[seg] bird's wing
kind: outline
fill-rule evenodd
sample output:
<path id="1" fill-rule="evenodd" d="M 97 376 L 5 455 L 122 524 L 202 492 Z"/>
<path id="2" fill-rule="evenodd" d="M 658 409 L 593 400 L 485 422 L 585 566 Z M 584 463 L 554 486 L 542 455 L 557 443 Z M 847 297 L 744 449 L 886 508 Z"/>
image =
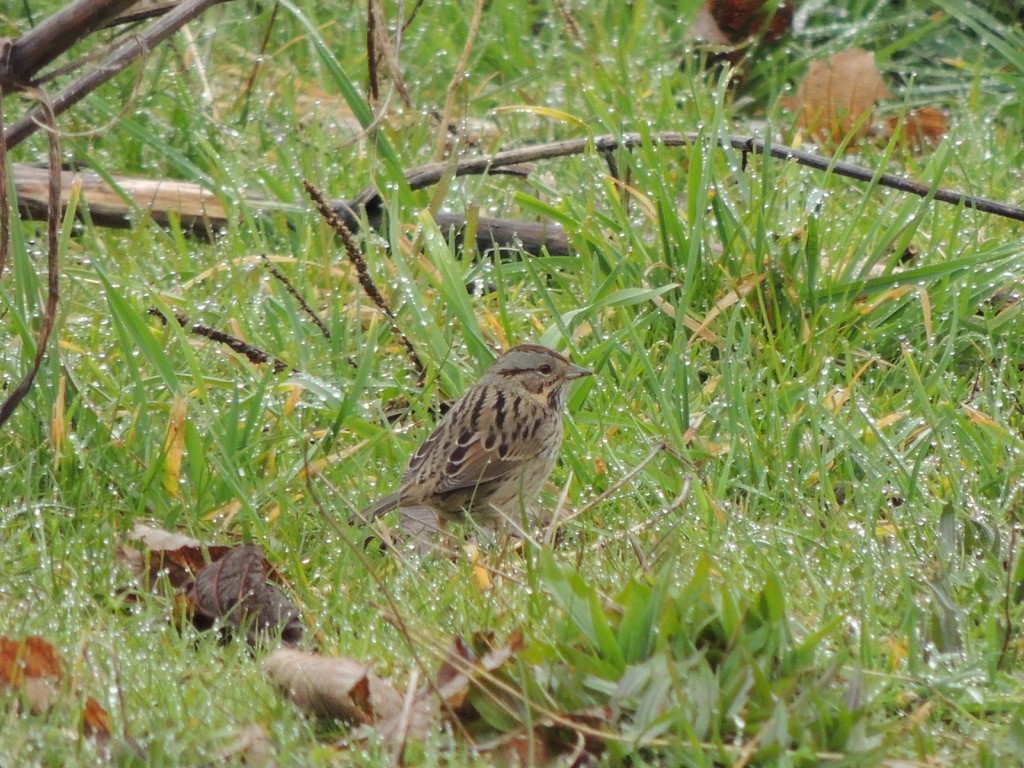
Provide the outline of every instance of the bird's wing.
<path id="1" fill-rule="evenodd" d="M 524 462 L 544 451 L 544 441 L 531 434 L 524 434 L 529 424 L 537 422 L 531 413 L 520 412 L 516 415 L 523 431 L 511 435 L 507 421 L 501 429 L 493 421 L 471 420 L 476 422 L 474 430 L 466 429 L 460 434 L 455 434 L 455 426 L 468 420 L 458 412 L 472 410 L 477 404 L 471 400 L 458 402 L 411 458 L 403 483 L 413 480 L 422 472 L 437 472 L 439 477 L 434 493 L 442 494 L 463 489 L 471 489 L 485 483 L 513 476 L 519 472 Z M 435 456 L 447 442 L 451 442 L 443 456 Z M 425 462 L 434 466 L 424 466 Z"/>
<path id="2" fill-rule="evenodd" d="M 442 494 L 462 489 L 471 489 L 483 484 L 514 477 L 522 470 L 524 463 L 540 454 L 544 448 L 542 441 L 534 438 L 502 441 L 493 430 L 486 434 L 474 436 L 467 444 L 456 444 L 448 454 L 435 493 Z"/>

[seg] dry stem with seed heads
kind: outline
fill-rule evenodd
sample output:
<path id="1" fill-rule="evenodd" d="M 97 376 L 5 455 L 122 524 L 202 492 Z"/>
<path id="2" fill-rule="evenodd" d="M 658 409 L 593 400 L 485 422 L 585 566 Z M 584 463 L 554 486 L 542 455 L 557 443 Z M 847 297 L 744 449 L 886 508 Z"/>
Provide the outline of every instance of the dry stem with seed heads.
<path id="1" fill-rule="evenodd" d="M 309 180 L 303 180 L 304 187 L 323 218 L 340 238 L 349 257 L 356 269 L 359 282 L 366 294 L 377 307 L 385 314 L 406 350 L 421 380 L 425 374 L 425 368 L 411 341 L 401 329 L 395 315 L 372 279 L 359 243 L 354 234 L 328 203 L 320 191 Z"/>

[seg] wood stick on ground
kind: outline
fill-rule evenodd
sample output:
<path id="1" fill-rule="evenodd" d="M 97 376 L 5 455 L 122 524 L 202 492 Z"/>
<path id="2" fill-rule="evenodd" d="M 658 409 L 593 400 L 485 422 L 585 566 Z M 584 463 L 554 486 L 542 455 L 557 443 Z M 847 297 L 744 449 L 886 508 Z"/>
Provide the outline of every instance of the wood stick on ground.
<path id="1" fill-rule="evenodd" d="M 83 181 L 83 195 L 94 223 L 109 226 L 131 226 L 133 209 L 148 210 L 154 220 L 165 225 L 174 213 L 179 215 L 184 227 L 211 237 L 227 225 L 227 213 L 217 196 L 197 185 L 179 181 L 118 178 L 118 190 L 111 189 L 99 174 L 79 173 Z M 861 181 L 875 181 L 880 185 L 926 197 L 934 192 L 934 199 L 1024 222 L 1024 208 L 945 189 L 932 187 L 892 174 L 879 174 L 874 170 L 744 136 L 732 136 L 721 142 L 744 152 L 765 154 Z M 500 169 L 523 168 L 529 163 L 585 153 L 594 149 L 606 155 L 616 149 L 637 147 L 644 139 L 637 133 L 621 137 L 607 136 L 547 143 L 457 161 L 455 176 L 494 173 Z M 574 251 L 561 226 L 553 222 L 532 222 L 480 217 L 477 232 L 477 248 L 481 253 L 496 247 L 520 248 L 531 254 L 569 255 Z M 358 232 L 363 209 L 370 225 L 377 229 L 383 226 L 384 201 L 376 187 L 371 185 L 353 200 L 328 200 L 329 206 L 350 231 Z M 22 215 L 43 217 L 46 211 L 46 170 L 15 164 L 13 171 Z M 406 175 L 413 190 L 431 186 L 442 179 L 449 164 L 432 164 L 412 169 Z M 253 196 L 246 202 L 261 213 L 301 213 L 300 206 Z M 651 142 L 669 147 L 685 146 L 699 140 L 698 134 L 667 133 L 652 134 Z M 460 236 L 466 225 L 465 215 L 439 212 L 435 217 L 443 232 Z M 65 173 L 64 186 L 69 185 L 73 174 Z M 125 203 L 125 197 L 135 201 L 134 207 Z"/>
<path id="2" fill-rule="evenodd" d="M 720 146 L 728 146 L 746 153 L 767 155 L 776 159 L 791 160 L 805 166 L 864 182 L 876 181 L 877 185 L 924 197 L 932 196 L 937 200 L 1024 222 L 1024 208 L 952 190 L 931 187 L 895 174 L 879 173 L 875 170 L 748 136 L 731 135 L 714 141 Z M 606 135 L 598 137 L 566 140 L 528 146 L 481 157 L 460 160 L 455 169 L 455 176 L 478 175 L 499 168 L 576 155 L 595 150 L 603 152 L 620 148 L 629 149 L 642 145 L 648 138 L 638 133 L 628 133 L 621 136 Z M 447 163 L 435 163 L 411 170 L 407 174 L 408 185 L 414 190 L 433 185 L 440 181 L 449 167 Z M 706 138 L 697 133 L 662 132 L 649 135 L 651 144 L 667 147 L 679 147 L 691 145 Z M 356 200 L 356 209 L 364 205 L 383 205 L 383 200 L 375 187 L 368 187 Z"/>
<path id="3" fill-rule="evenodd" d="M 89 220 L 96 226 L 130 229 L 143 214 L 165 228 L 176 217 L 184 230 L 198 237 L 213 239 L 229 226 L 228 210 L 218 197 L 198 184 L 168 179 L 161 180 L 120 176 L 113 177 L 115 188 L 98 174 L 86 170 L 62 172 L 63 187 L 67 189 L 76 178 L 81 182 L 83 207 L 87 209 Z M 477 222 L 476 239 L 477 250 L 483 253 L 495 248 L 517 250 L 536 255 L 566 256 L 572 254 L 572 248 L 560 225 L 549 221 L 526 221 L 480 216 Z M 22 217 L 45 220 L 47 208 L 48 173 L 46 169 L 24 164 L 14 164 L 12 168 L 19 209 Z M 268 217 L 277 214 L 297 217 L 306 213 L 304 207 L 253 195 L 244 201 L 256 213 Z M 442 233 L 460 245 L 466 231 L 467 217 L 458 213 L 440 212 L 434 217 Z M 360 221 L 353 208 L 354 201 L 328 200 L 328 205 L 354 233 L 360 230 Z M 368 210 L 367 219 L 374 229 L 383 228 L 383 215 Z"/>

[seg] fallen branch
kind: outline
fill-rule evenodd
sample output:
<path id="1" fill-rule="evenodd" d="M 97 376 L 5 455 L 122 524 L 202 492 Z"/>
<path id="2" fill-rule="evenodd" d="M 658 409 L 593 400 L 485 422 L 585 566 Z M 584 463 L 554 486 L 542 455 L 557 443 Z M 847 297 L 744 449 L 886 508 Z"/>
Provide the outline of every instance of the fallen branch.
<path id="1" fill-rule="evenodd" d="M 931 187 L 895 174 L 879 173 L 875 170 L 747 136 L 730 136 L 717 141 L 719 146 L 727 145 L 746 153 L 767 155 L 777 159 L 792 160 L 802 165 L 843 177 L 866 182 L 876 181 L 878 185 L 923 197 L 933 196 L 937 200 L 1024 222 L 1024 208 L 956 191 Z M 556 158 L 576 155 L 595 150 L 603 153 L 620 148 L 631 149 L 649 140 L 652 144 L 668 147 L 679 147 L 695 144 L 703 138 L 699 133 L 660 132 L 646 137 L 638 133 L 628 133 L 618 137 L 610 135 L 545 143 L 504 151 L 492 155 L 460 160 L 455 167 L 455 176 L 476 175 L 492 172 L 496 169 Z M 438 183 L 450 169 L 449 163 L 436 163 L 414 169 L 406 174 L 410 189 L 419 189 Z M 356 209 L 362 206 L 383 206 L 384 201 L 376 187 L 368 187 L 356 200 Z"/>
<path id="2" fill-rule="evenodd" d="M 51 103 L 54 116 L 59 115 L 100 86 L 108 81 L 173 34 L 185 24 L 213 6 L 226 0 L 184 0 L 180 4 L 139 33 L 127 37 L 97 66 L 68 85 L 52 97 Z M 37 107 L 14 123 L 5 133 L 8 149 L 15 146 L 39 129 L 45 116 L 41 108 Z M 11 48 L 15 44 L 7 40 L 7 49 Z"/>
<path id="3" fill-rule="evenodd" d="M 228 224 L 226 208 L 214 194 L 195 184 L 171 180 L 151 180 L 129 177 L 118 178 L 116 190 L 96 173 L 64 174 L 65 187 L 75 175 L 82 179 L 84 200 L 94 223 L 106 226 L 131 227 L 133 212 L 146 210 L 155 222 L 165 225 L 176 215 L 185 229 L 211 238 Z M 901 177 L 749 137 L 733 136 L 719 142 L 748 153 L 767 155 L 838 175 L 917 195 L 1019 221 L 1024 221 L 1024 208 L 952 190 L 935 188 Z M 462 176 L 523 170 L 528 163 L 598 151 L 607 158 L 616 148 L 634 149 L 645 140 L 640 134 L 627 134 L 621 137 L 605 136 L 589 139 L 577 139 L 540 144 L 457 161 L 454 176 Z M 519 248 L 530 254 L 570 255 L 573 250 L 561 226 L 553 222 L 532 222 L 486 217 L 479 217 L 475 242 L 480 253 L 497 248 Z M 386 204 L 376 186 L 370 186 L 352 200 L 333 200 L 326 203 L 353 234 L 359 231 L 363 212 L 372 228 L 382 230 Z M 43 217 L 46 212 L 46 170 L 23 165 L 14 165 L 14 176 L 20 211 L 27 217 Z M 440 182 L 451 167 L 446 162 L 411 169 L 406 176 L 412 190 L 424 189 Z M 254 196 L 245 199 L 257 213 L 301 213 L 299 206 Z M 442 232 L 459 240 L 466 230 L 466 217 L 459 214 L 439 213 L 435 217 Z M 649 140 L 664 147 L 688 146 L 699 140 L 698 133 L 654 133 Z"/>
<path id="4" fill-rule="evenodd" d="M 26 33 L 13 40 L 0 41 L 0 50 L 6 49 L 6 53 L 0 58 L 0 89 L 8 91 L 34 85 L 33 80 L 38 71 L 97 29 L 104 27 L 112 19 L 139 0 L 77 0 L 49 17 Z"/>
<path id="5" fill-rule="evenodd" d="M 89 171 L 63 171 L 63 187 L 68 188 L 75 179 L 81 182 L 83 207 L 94 225 L 115 228 L 131 228 L 143 214 L 165 228 L 175 218 L 184 230 L 198 237 L 213 239 L 229 225 L 228 210 L 216 195 L 197 184 L 169 179 L 155 180 L 136 177 L 114 177 L 115 187 L 100 175 Z M 482 216 L 477 219 L 475 242 L 480 254 L 493 249 L 519 249 L 531 254 L 569 255 L 573 250 L 560 225 L 553 222 L 533 222 Z M 43 220 L 47 215 L 48 169 L 15 163 L 12 167 L 19 211 L 24 218 Z M 305 212 L 304 207 L 251 195 L 244 201 L 257 215 L 270 216 L 276 214 L 296 216 Z M 441 212 L 434 217 L 442 233 L 460 245 L 466 230 L 467 216 Z M 330 200 L 326 202 L 352 232 L 358 232 L 362 228 L 355 201 Z M 374 229 L 383 228 L 383 215 L 380 209 L 367 210 L 367 219 Z"/>

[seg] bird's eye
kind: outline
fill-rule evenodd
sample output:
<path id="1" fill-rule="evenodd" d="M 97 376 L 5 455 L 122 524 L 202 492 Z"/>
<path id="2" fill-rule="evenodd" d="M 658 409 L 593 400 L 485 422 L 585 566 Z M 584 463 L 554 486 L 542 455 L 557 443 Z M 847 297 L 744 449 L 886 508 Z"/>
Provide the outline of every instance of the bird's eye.
<path id="1" fill-rule="evenodd" d="M 551 374 L 552 370 L 552 366 L 547 363 L 540 365 L 538 369 L 541 374 L 547 375 Z"/>

